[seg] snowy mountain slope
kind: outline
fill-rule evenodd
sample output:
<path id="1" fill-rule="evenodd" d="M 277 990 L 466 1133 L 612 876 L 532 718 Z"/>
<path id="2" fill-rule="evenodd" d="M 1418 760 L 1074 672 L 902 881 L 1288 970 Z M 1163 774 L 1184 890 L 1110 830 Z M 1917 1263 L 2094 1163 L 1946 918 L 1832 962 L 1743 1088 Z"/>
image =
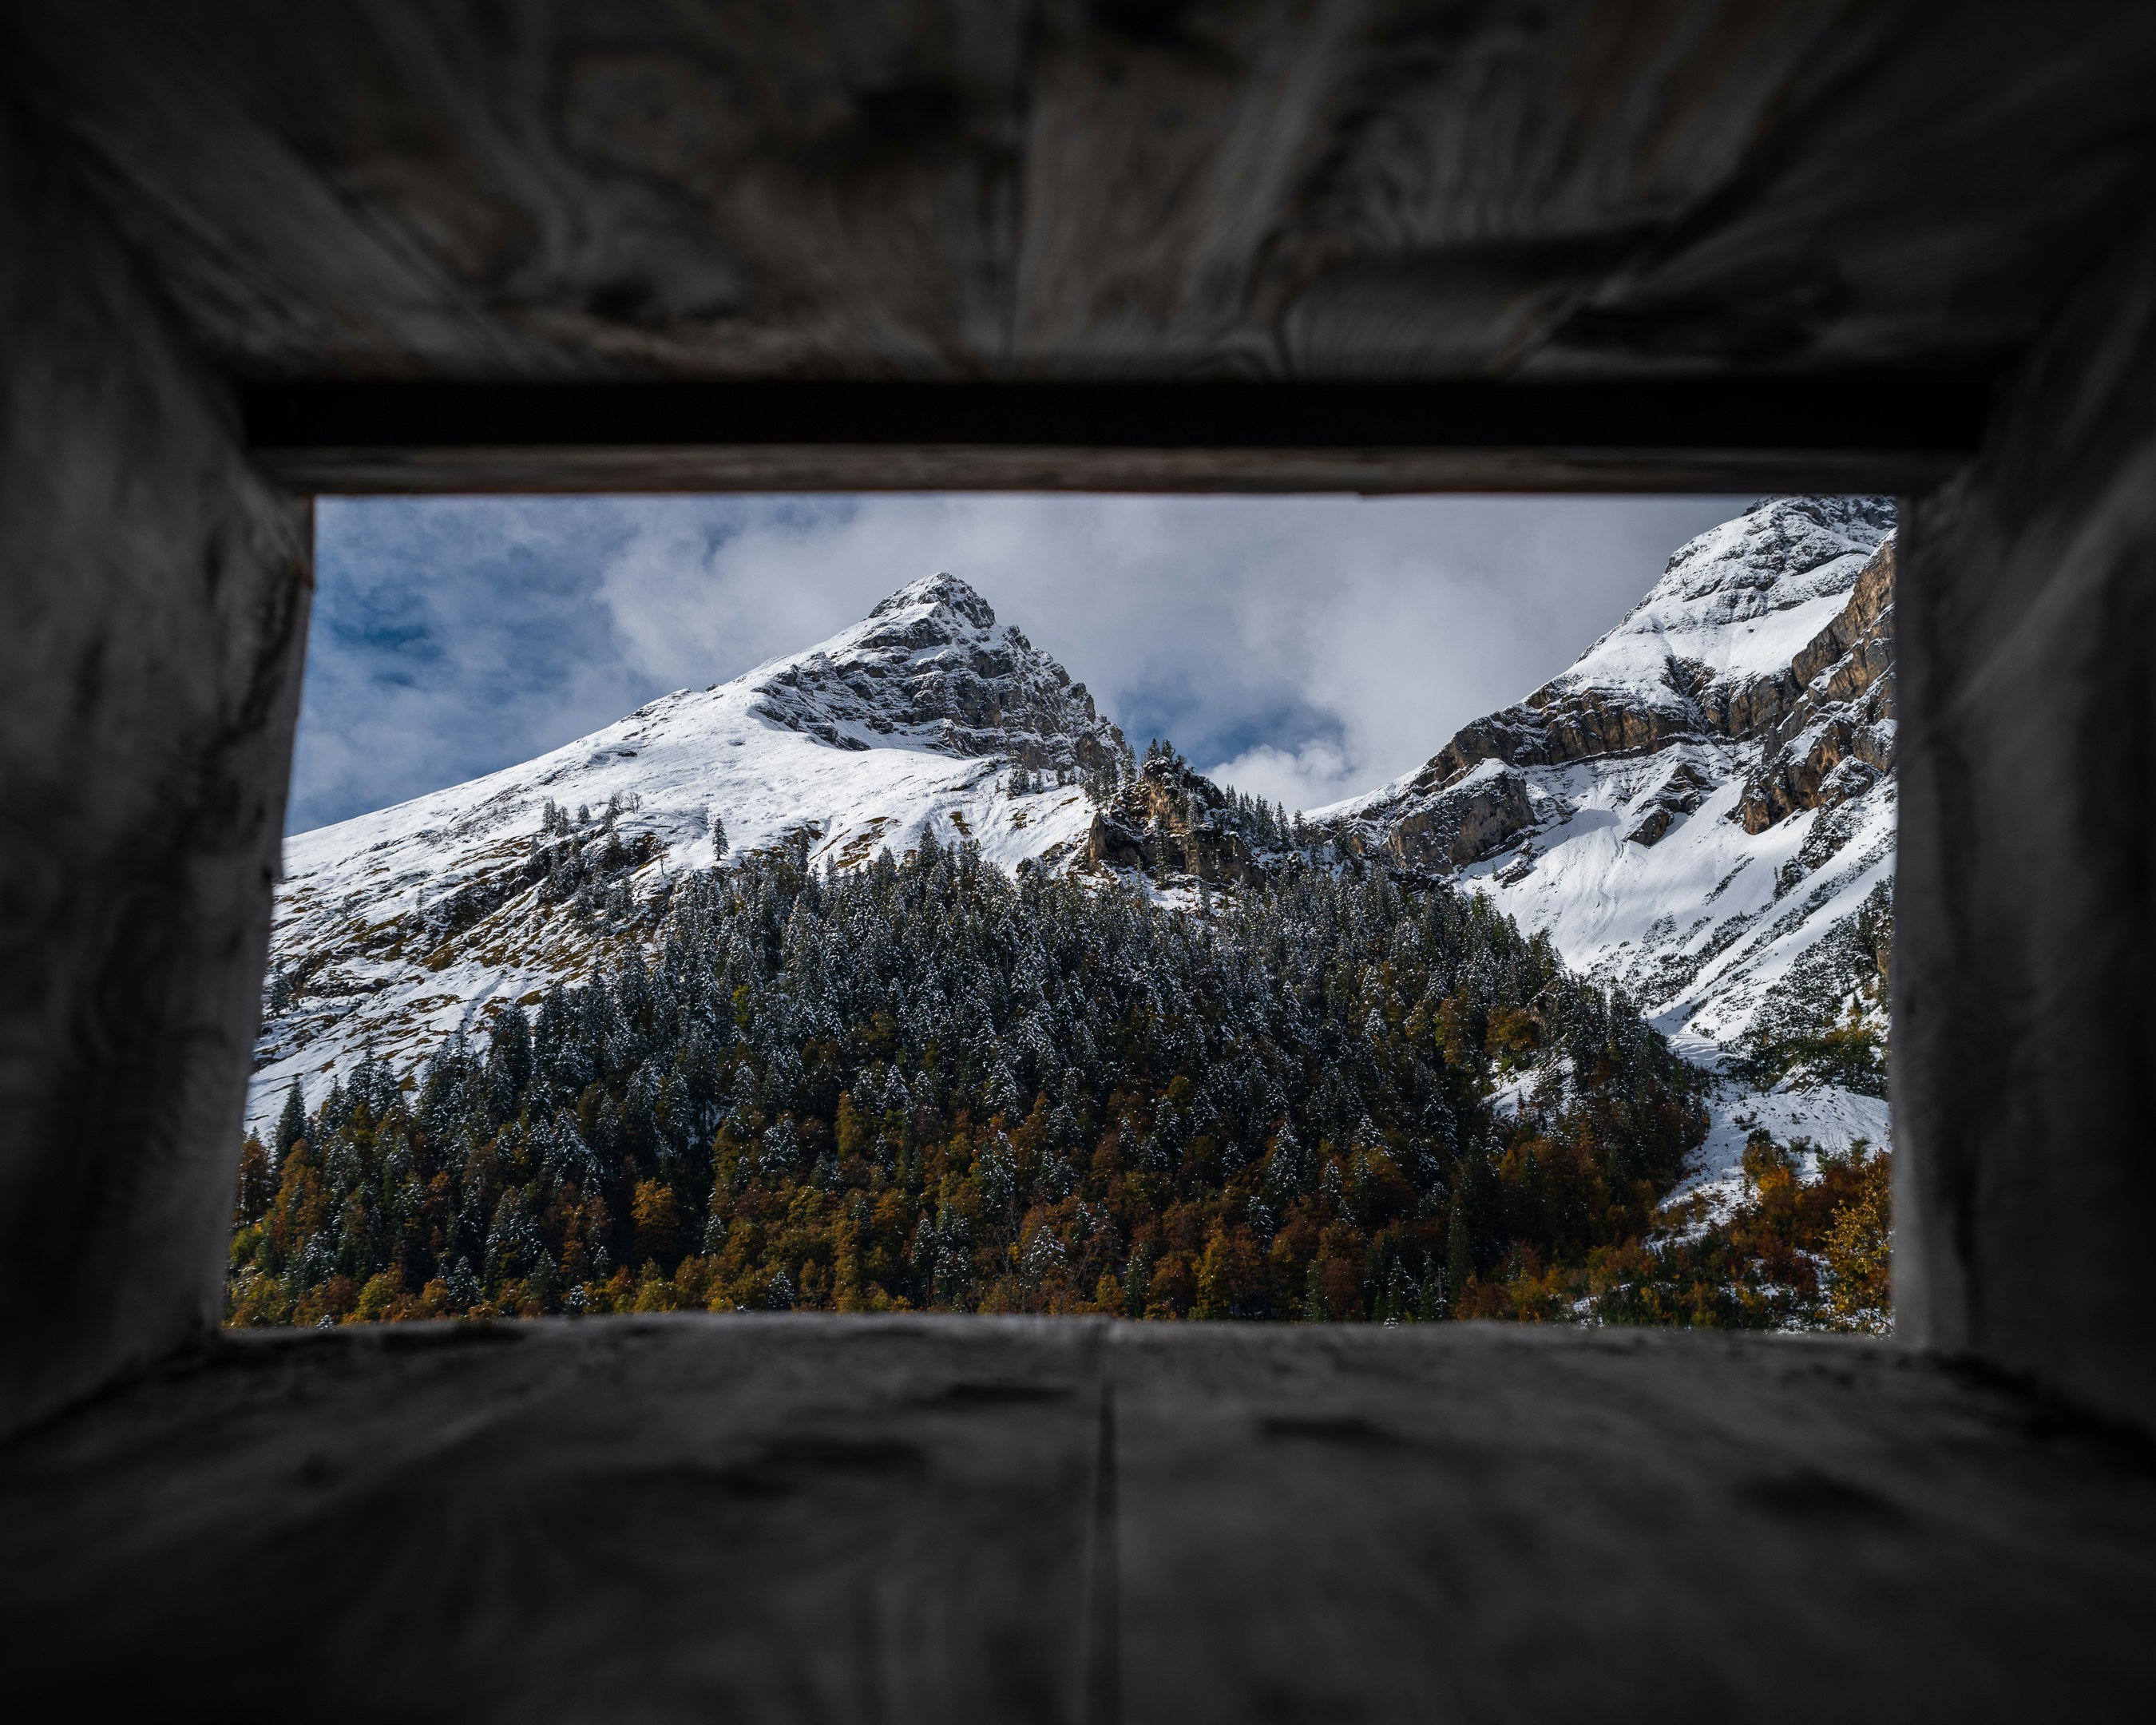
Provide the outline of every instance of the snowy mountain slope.
<path id="1" fill-rule="evenodd" d="M 1721 1066 L 1779 1027 L 1846 1010 L 1883 1033 L 1882 947 L 1868 956 L 1851 932 L 1881 923 L 1893 869 L 1892 506 L 1882 499 L 1769 499 L 1681 547 L 1651 592 L 1568 670 L 1518 705 L 1466 726 L 1415 774 L 1309 818 L 1340 846 L 1453 878 L 1489 896 L 1526 928 L 1547 930 L 1568 965 L 1628 988 L 1688 1055 Z M 1858 1136 L 1886 1142 L 1885 1100 L 1842 1084 L 1727 1085 L 1699 1178 L 1724 1185 L 1752 1125 L 1835 1148 Z"/>
<path id="2" fill-rule="evenodd" d="M 367 1049 L 399 1067 L 454 1030 L 482 1024 L 486 1009 L 577 976 L 649 922 L 672 875 L 715 861 L 714 814 L 735 851 L 796 845 L 814 861 L 858 867 L 886 846 L 901 855 L 932 829 L 942 840 L 970 837 L 999 865 L 1075 857 L 1092 827 L 1093 806 L 1075 778 L 1113 764 L 1132 771 L 1128 746 L 1084 690 L 961 580 L 942 574 L 911 583 L 830 640 L 700 692 L 680 691 L 534 761 L 288 840 L 272 937 L 270 981 L 248 1115 L 251 1127 L 273 1116 L 295 1076 L 311 1097 Z M 1045 788 L 1014 795 L 1012 768 L 1026 768 Z"/>

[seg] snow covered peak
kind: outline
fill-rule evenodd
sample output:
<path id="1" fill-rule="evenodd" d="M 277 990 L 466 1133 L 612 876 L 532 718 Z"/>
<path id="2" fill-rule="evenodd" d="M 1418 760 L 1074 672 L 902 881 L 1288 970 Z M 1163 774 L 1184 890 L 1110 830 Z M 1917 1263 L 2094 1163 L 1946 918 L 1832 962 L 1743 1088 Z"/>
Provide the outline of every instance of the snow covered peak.
<path id="1" fill-rule="evenodd" d="M 1889 498 L 1805 497 L 1770 498 L 1688 542 L 1671 556 L 1660 580 L 1626 616 L 1529 705 L 1541 706 L 1558 691 L 1592 685 L 1664 685 L 1672 660 L 1686 670 L 1685 682 L 1766 675 L 1784 665 L 1840 607 L 1871 554 L 1896 530 L 1895 508 Z"/>
<path id="2" fill-rule="evenodd" d="M 897 745 L 964 757 L 1002 756 L 1033 771 L 1098 769 L 1114 761 L 1130 767 L 1129 750 L 1118 729 L 1099 715 L 1087 691 L 1013 624 L 996 629 L 994 611 L 973 588 L 946 572 L 910 583 L 875 607 L 867 618 L 814 648 L 750 673 L 758 717 L 848 750 Z"/>
<path id="3" fill-rule="evenodd" d="M 261 1037 L 250 1119 L 272 1112 L 289 1081 L 348 1069 L 365 1047 L 397 1061 L 498 1005 L 586 972 L 598 954 L 636 937 L 680 870 L 708 866 L 732 852 L 798 846 L 812 863 L 858 868 L 886 848 L 902 855 L 927 835 L 976 842 L 989 863 L 1066 865 L 1081 852 L 1094 808 L 1079 780 L 1114 764 L 1125 777 L 1134 769 L 1127 742 L 1070 675 L 958 578 L 942 572 L 910 583 L 826 641 L 700 691 L 680 690 L 535 760 L 289 840 L 272 942 L 273 984 Z"/>
<path id="4" fill-rule="evenodd" d="M 1894 501 L 1886 497 L 1794 496 L 1767 498 L 1686 542 L 1671 554 L 1662 578 L 1628 616 L 1649 609 L 1674 596 L 1691 599 L 1717 593 L 1774 588 L 1784 591 L 1810 573 L 1839 565 L 1852 552 L 1861 559 L 1896 529 Z"/>
<path id="5" fill-rule="evenodd" d="M 870 614 L 870 619 L 915 610 L 948 609 L 973 628 L 983 629 L 993 628 L 996 614 L 985 599 L 965 582 L 943 571 L 911 582 L 877 604 Z"/>
<path id="6" fill-rule="evenodd" d="M 1466 725 L 1424 767 L 1373 792 L 1313 814 L 1318 823 L 1375 824 L 1398 838 L 1424 818 L 1437 852 L 1460 864 L 1528 824 L 1527 801 L 1513 780 L 1488 787 L 1471 819 L 1463 803 L 1437 820 L 1426 799 L 1464 786 L 1490 761 L 1519 768 L 1651 754 L 1677 741 L 1765 739 L 1804 705 L 1804 688 L 1820 665 L 1837 660 L 1860 634 L 1876 632 L 1880 598 L 1857 593 L 1868 567 L 1879 590 L 1891 590 L 1894 505 L 1884 498 L 1796 497 L 1768 499 L 1680 547 L 1649 593 L 1565 671 L 1512 706 Z M 1866 686 L 1892 655 L 1882 647 L 1867 659 Z"/>

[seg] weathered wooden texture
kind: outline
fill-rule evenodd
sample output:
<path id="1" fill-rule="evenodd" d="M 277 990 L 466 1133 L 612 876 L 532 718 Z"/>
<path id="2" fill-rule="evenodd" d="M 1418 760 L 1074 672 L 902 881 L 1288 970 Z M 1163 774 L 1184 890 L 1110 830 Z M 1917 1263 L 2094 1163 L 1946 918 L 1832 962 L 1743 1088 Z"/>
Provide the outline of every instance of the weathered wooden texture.
<path id="1" fill-rule="evenodd" d="M 2001 403 L 1991 444 L 1971 472 L 1905 509 L 1898 631 L 1902 683 L 1902 818 L 1895 985 L 1897 1312 L 1912 1338 L 1993 1360 L 2099 1405 L 2156 1425 L 2156 1337 L 2130 1291 L 2156 1228 L 2156 1157 L 2150 1156 L 2150 1074 L 2156 1051 L 2156 226 L 2135 239 L 2068 312 Z"/>
<path id="2" fill-rule="evenodd" d="M 950 377 L 1761 376 L 1873 366 L 1971 372 L 2027 340 L 2104 240 L 2103 223 L 2147 157 L 2146 94 L 2156 66 L 2156 10 L 2105 0 L 1523 0 L 1153 4 L 989 0 L 568 0 L 540 8 L 454 0 L 20 0 L 8 11 L 28 80 L 80 138 L 111 205 L 210 353 L 247 375 L 536 377 L 619 374 Z"/>
<path id="3" fill-rule="evenodd" d="M 0 107 L 0 1431 L 7 1430 L 213 1325 L 283 813 L 308 593 L 306 511 L 277 497 L 245 467 L 220 387 L 198 369 L 43 139 Z"/>
<path id="4" fill-rule="evenodd" d="M 44 1712 L 152 1697 L 157 1717 L 225 1717 L 246 1696 L 308 1718 L 1213 1721 L 2059 1717 L 2144 1685 L 2156 1672 L 2156 1463 L 2143 1443 L 2062 1424 L 2045 1407 L 1896 1348 L 1852 1341 L 1490 1328 L 1141 1327 L 1080 1321 L 689 1317 L 248 1337 L 11 1445 L 0 1471 L 0 1603 L 10 1630 L 9 1692 Z"/>

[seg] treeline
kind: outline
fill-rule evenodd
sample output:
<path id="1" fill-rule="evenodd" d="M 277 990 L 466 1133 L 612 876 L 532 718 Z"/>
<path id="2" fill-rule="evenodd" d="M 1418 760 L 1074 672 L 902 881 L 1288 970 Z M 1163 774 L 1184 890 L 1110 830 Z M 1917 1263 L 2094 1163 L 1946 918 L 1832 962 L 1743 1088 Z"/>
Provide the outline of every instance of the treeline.
<path id="1" fill-rule="evenodd" d="M 685 1307 L 1115 1313 L 1133 1317 L 1403 1320 L 1517 1311 L 1516 1287 L 1633 1246 L 1705 1129 L 1697 1079 L 1624 999 L 1565 974 L 1550 948 L 1470 894 L 1302 868 L 1194 914 L 1028 869 L 1016 880 L 936 842 L 850 875 L 817 874 L 789 852 L 675 880 L 657 937 L 591 981 L 500 1010 L 481 1046 L 456 1039 L 407 1074 L 370 1060 L 306 1109 L 295 1091 L 272 1138 L 245 1146 L 232 1248 L 228 1314 L 239 1324 Z"/>
<path id="2" fill-rule="evenodd" d="M 541 906 L 564 906 L 578 927 L 616 928 L 638 912 L 630 878 L 659 855 L 661 841 L 648 830 L 624 838 L 619 828 L 619 817 L 641 807 L 634 793 L 613 798 L 595 815 L 588 805 L 571 813 L 547 798 L 538 831 L 516 863 L 487 871 L 403 919 L 381 925 L 362 943 L 369 950 L 415 948 L 430 968 L 443 969 L 454 959 L 453 940 L 534 886 Z M 306 992 L 328 954 L 319 952 L 273 973 L 265 988 L 264 1008 L 271 1015 L 285 1013 Z M 721 855 L 725 849 L 723 822 L 713 817 L 713 839 Z"/>

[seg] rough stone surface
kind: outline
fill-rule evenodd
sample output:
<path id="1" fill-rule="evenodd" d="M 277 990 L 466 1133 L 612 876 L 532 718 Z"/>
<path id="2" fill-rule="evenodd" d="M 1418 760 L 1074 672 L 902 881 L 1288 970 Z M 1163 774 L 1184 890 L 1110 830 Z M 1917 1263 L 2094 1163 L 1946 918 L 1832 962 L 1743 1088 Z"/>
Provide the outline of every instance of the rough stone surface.
<path id="1" fill-rule="evenodd" d="M 1907 506 L 1900 604 L 1902 815 L 1895 990 L 1897 1307 L 1912 1337 L 1986 1358 L 2123 1414 L 2156 1423 L 2156 1343 L 2138 1292 L 2156 1213 L 2148 1081 L 2156 1040 L 2156 227 L 2131 239 L 2038 350 L 1998 409 L 1991 446 L 1963 479 Z"/>
<path id="2" fill-rule="evenodd" d="M 1095 1321 L 686 1317 L 251 1335 L 8 1447 L 0 1472 L 0 1607 L 10 1628 L 9 1694 L 33 1717 L 85 1717 L 131 1702 L 159 1719 L 229 1718 L 239 1692 L 303 1718 L 1231 1721 L 2088 1717 L 2156 1676 L 2156 1476 L 2145 1445 L 2075 1425 L 2041 1403 L 1891 1346 L 1840 1338 L 1424 1327 L 1132 1326 Z"/>
<path id="3" fill-rule="evenodd" d="M 218 387 L 196 369 L 39 135 L 0 109 L 0 1431 L 178 1345 L 217 1321 L 239 1119 L 277 860 L 308 593 L 306 516 L 255 480 L 236 451 Z"/>
<path id="4" fill-rule="evenodd" d="M 1533 814 L 1524 780 L 1516 771 L 1502 770 L 1460 783 L 1441 783 L 1426 790 L 1419 778 L 1402 814 L 1391 823 L 1381 842 L 1403 867 L 1442 874 L 1483 860 L 1533 822 Z"/>

